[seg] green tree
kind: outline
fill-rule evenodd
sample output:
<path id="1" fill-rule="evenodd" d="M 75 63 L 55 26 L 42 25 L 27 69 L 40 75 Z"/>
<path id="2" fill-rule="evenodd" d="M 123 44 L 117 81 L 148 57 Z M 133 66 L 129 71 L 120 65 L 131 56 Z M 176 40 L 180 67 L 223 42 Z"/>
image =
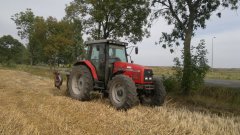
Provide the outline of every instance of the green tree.
<path id="1" fill-rule="evenodd" d="M 18 31 L 18 35 L 22 38 L 21 39 L 29 40 L 30 34 L 32 30 L 33 25 L 35 17 L 35 16 L 31 10 L 32 9 L 28 9 L 24 12 L 22 12 L 14 14 L 11 18 L 15 23 L 17 27 Z"/>
<path id="2" fill-rule="evenodd" d="M 74 33 L 74 42 L 75 42 L 73 47 L 72 50 L 72 56 L 74 59 L 72 60 L 76 60 L 76 58 L 80 56 L 82 57 L 84 54 L 84 46 L 83 42 L 84 42 L 82 38 L 82 29 L 81 20 L 79 19 L 72 19 L 71 24 L 73 25 Z"/>
<path id="3" fill-rule="evenodd" d="M 131 42 L 136 43 L 137 41 L 141 41 L 143 37 L 149 34 L 147 30 L 147 18 L 150 12 L 149 1 L 145 0 L 117 0 L 119 1 L 111 0 L 75 0 L 69 4 L 65 9 L 66 13 L 66 17 L 72 19 L 72 18 L 79 19 L 81 18 L 81 23 L 85 32 L 90 35 L 92 39 L 104 39 L 111 38 L 115 39 L 124 38 Z"/>
<path id="4" fill-rule="evenodd" d="M 0 62 L 3 64 L 10 64 L 14 63 L 19 64 L 23 64 L 25 62 L 26 56 L 25 57 L 26 52 L 26 48 L 16 39 L 15 39 L 10 35 L 6 35 L 0 38 Z"/>
<path id="5" fill-rule="evenodd" d="M 33 28 L 35 17 L 35 16 L 31 10 L 32 9 L 28 9 L 24 12 L 22 12 L 14 14 L 11 18 L 15 23 L 17 27 L 18 33 L 18 34 L 22 40 L 23 39 L 26 40 L 27 44 L 28 42 L 27 46 L 29 50 L 30 54 L 30 56 L 31 62 L 30 60 L 31 65 L 33 64 L 35 59 L 34 60 L 35 52 L 34 54 L 35 50 L 35 46 L 34 46 L 35 44 L 29 42 L 32 42 L 31 33 L 33 32 Z"/>
<path id="6" fill-rule="evenodd" d="M 184 95 L 188 95 L 190 91 L 191 85 L 192 80 L 191 79 L 192 68 L 191 55 L 191 38 L 195 35 L 195 31 L 199 28 L 206 28 L 206 20 L 210 19 L 212 13 L 221 7 L 229 7 L 232 9 L 237 9 L 238 0 L 175 0 L 152 0 L 152 5 L 158 10 L 154 14 L 154 18 L 159 18 L 157 17 L 163 16 L 166 21 L 167 21 L 169 25 L 173 25 L 174 27 L 171 33 L 163 33 L 160 39 L 159 43 L 163 43 L 163 47 L 167 46 L 171 47 L 175 45 L 179 46 L 179 40 L 183 40 L 184 50 L 183 54 L 184 58 L 183 66 L 184 66 L 183 72 L 183 76 L 181 84 L 182 92 Z M 221 13 L 216 14 L 220 17 Z"/>
<path id="7" fill-rule="evenodd" d="M 43 17 L 37 16 L 34 19 L 34 20 L 31 32 L 30 33 L 28 47 L 28 49 L 31 55 L 32 61 L 33 59 L 32 64 L 34 64 L 46 62 L 46 58 L 44 54 L 44 49 L 43 51 L 44 44 L 46 44 L 47 26 Z"/>
<path id="8" fill-rule="evenodd" d="M 192 71 L 190 75 L 191 80 L 192 80 L 189 85 L 192 90 L 197 90 L 201 87 L 203 86 L 205 76 L 210 67 L 207 65 L 208 61 L 206 57 L 207 52 L 208 53 L 206 48 L 205 47 L 205 40 L 200 40 L 200 43 L 195 47 L 191 47 L 191 57 Z M 183 73 L 184 71 L 183 64 L 178 57 L 174 59 L 175 65 L 176 66 L 172 68 L 176 71 L 175 77 L 177 81 L 177 82 L 181 82 L 183 78 Z M 183 58 L 183 55 L 182 56 Z"/>
<path id="9" fill-rule="evenodd" d="M 69 63 L 73 61 L 80 55 L 82 50 L 83 50 L 82 29 L 81 23 L 79 19 L 73 18 L 71 20 L 65 18 L 60 21 L 53 17 L 48 17 L 46 21 L 42 16 L 35 16 L 31 10 L 32 9 L 28 9 L 24 12 L 20 12 L 12 16 L 12 20 L 16 23 L 18 31 L 18 35 L 23 39 L 27 40 L 27 48 L 29 52 L 30 56 L 30 61 L 31 65 L 41 63 L 48 63 L 50 59 L 55 59 L 58 57 L 63 57 L 64 61 Z"/>
<path id="10" fill-rule="evenodd" d="M 49 59 L 55 59 L 60 57 L 64 60 L 68 62 L 72 62 L 74 58 L 73 58 L 72 54 L 74 53 L 73 51 L 74 45 L 75 47 L 76 42 L 74 39 L 74 26 L 72 22 L 65 20 L 59 21 L 58 22 L 56 18 L 50 17 L 46 20 L 47 28 L 46 39 L 46 43 L 44 46 L 44 50 L 45 54 L 48 58 Z"/>

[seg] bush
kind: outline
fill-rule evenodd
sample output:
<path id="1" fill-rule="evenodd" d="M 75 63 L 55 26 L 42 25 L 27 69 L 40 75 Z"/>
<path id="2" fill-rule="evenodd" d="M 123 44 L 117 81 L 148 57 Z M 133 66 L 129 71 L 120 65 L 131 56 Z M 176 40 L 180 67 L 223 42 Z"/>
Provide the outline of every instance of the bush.
<path id="1" fill-rule="evenodd" d="M 164 74 L 162 77 L 163 83 L 167 92 L 171 92 L 175 93 L 179 92 L 180 88 L 180 84 L 178 80 L 173 76 L 166 77 Z"/>
<path id="2" fill-rule="evenodd" d="M 192 47 L 191 52 L 192 50 L 191 63 L 192 63 L 191 68 L 191 82 L 189 82 L 192 90 L 196 91 L 201 89 L 203 88 L 204 80 L 206 74 L 209 69 L 209 67 L 207 64 L 208 61 L 206 57 L 207 51 L 205 48 L 205 41 L 203 40 L 201 40 L 197 47 Z M 168 77 L 167 77 L 163 75 L 162 77 L 164 85 L 165 86 L 167 91 L 169 92 L 180 93 L 181 91 L 181 84 L 183 76 L 183 64 L 180 60 L 179 58 L 174 58 L 174 61 L 175 65 L 172 69 L 175 71 L 173 75 Z M 180 57 L 183 58 L 183 57 L 184 56 Z"/>
<path id="3" fill-rule="evenodd" d="M 190 85 L 191 90 L 196 90 L 200 89 L 203 85 L 204 83 L 204 79 L 209 69 L 209 67 L 207 63 L 208 61 L 206 57 L 207 51 L 205 48 L 205 41 L 203 40 L 201 40 L 197 47 L 192 47 L 191 50 L 192 54 L 191 59 L 191 70 L 190 68 L 191 73 L 190 82 L 187 82 L 191 84 Z M 183 74 L 183 64 L 178 57 L 174 59 L 175 65 L 173 68 L 176 72 L 174 76 L 175 76 L 175 78 L 179 83 L 182 82 Z M 180 57 L 183 58 L 183 57 L 184 56 Z"/>
<path id="4" fill-rule="evenodd" d="M 15 61 L 11 60 L 7 61 L 4 61 L 0 64 L 4 67 L 15 68 L 17 64 L 16 65 Z"/>

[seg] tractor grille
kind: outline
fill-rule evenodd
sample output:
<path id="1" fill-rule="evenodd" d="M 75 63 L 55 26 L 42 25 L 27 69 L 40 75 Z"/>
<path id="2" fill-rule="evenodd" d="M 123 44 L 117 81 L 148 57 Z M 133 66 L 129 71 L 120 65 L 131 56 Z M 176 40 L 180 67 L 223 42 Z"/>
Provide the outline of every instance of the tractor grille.
<path id="1" fill-rule="evenodd" d="M 152 82 L 153 80 L 153 71 L 150 69 L 145 69 L 144 72 L 144 81 L 147 82 Z"/>

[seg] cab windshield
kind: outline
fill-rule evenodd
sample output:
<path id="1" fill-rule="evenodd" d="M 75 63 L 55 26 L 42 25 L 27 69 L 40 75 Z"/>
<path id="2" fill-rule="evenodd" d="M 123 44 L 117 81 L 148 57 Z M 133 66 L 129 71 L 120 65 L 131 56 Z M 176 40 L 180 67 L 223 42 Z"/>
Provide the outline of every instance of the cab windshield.
<path id="1" fill-rule="evenodd" d="M 123 62 L 127 62 L 126 51 L 125 46 L 110 45 L 109 46 L 109 57 L 111 58 L 115 58 L 119 59 Z"/>

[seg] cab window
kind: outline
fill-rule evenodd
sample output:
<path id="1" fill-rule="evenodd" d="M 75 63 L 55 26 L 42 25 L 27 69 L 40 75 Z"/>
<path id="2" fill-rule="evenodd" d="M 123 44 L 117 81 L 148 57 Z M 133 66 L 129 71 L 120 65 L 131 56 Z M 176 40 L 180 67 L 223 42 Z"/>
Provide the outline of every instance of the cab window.
<path id="1" fill-rule="evenodd" d="M 127 62 L 126 53 L 125 47 L 123 46 L 110 45 L 109 48 L 109 58 L 112 59 L 118 59 L 123 62 Z"/>

